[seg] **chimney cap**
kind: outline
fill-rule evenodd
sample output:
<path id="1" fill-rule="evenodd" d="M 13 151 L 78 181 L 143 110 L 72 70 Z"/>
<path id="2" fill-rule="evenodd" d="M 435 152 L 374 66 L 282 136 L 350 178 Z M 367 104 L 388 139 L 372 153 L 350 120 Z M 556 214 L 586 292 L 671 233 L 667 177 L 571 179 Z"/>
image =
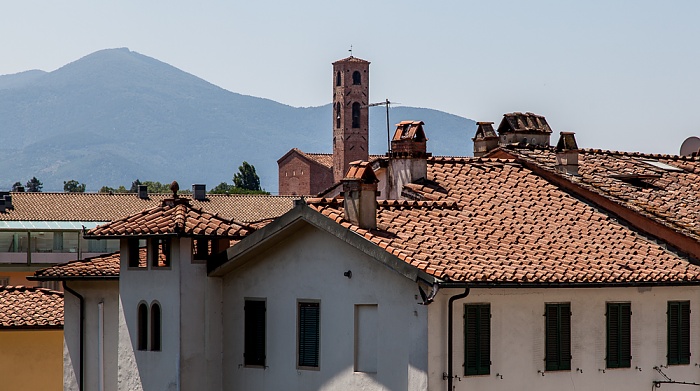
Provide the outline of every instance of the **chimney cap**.
<path id="1" fill-rule="evenodd" d="M 556 147 L 556 151 L 578 150 L 579 149 L 577 145 L 574 132 L 566 132 L 562 131 Z"/>
<path id="2" fill-rule="evenodd" d="M 424 122 L 422 121 L 402 121 L 396 125 L 397 127 L 392 141 L 408 140 L 419 141 L 417 142 L 427 141 L 423 128 Z"/>
<path id="3" fill-rule="evenodd" d="M 374 184 L 379 182 L 369 162 L 358 160 L 350 163 L 350 167 L 343 181 L 352 180 L 357 180 L 363 183 L 368 184 Z"/>

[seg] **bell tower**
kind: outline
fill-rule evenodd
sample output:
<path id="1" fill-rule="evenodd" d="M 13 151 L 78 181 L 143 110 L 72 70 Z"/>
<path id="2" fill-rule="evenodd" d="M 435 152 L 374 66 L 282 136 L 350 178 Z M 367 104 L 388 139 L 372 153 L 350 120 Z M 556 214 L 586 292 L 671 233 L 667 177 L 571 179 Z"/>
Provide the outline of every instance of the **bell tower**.
<path id="1" fill-rule="evenodd" d="M 370 62 L 352 56 L 333 62 L 333 179 L 335 183 L 340 182 L 350 167 L 350 162 L 359 160 L 367 161 L 369 157 L 368 147 L 369 131 L 368 107 L 369 101 L 369 66 Z"/>

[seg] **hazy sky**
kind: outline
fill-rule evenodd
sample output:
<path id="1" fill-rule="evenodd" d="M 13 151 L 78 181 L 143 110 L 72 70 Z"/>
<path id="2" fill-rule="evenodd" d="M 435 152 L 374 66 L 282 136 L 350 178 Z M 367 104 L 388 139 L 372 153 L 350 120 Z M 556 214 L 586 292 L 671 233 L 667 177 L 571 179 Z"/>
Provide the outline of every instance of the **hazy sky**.
<path id="1" fill-rule="evenodd" d="M 331 102 L 331 62 L 349 55 L 350 44 L 355 56 L 371 61 L 371 102 L 388 99 L 410 106 L 429 107 L 477 120 L 499 122 L 504 112 L 531 111 L 546 116 L 554 131 L 576 131 L 579 146 L 676 154 L 684 138 L 700 134 L 700 42 L 700 1 L 378 1 L 235 1 L 123 0 L 3 1 L 0 16 L 0 75 L 35 69 L 50 71 L 92 52 L 121 46 L 158 59 L 231 91 L 266 98 L 294 106 L 316 106 Z"/>

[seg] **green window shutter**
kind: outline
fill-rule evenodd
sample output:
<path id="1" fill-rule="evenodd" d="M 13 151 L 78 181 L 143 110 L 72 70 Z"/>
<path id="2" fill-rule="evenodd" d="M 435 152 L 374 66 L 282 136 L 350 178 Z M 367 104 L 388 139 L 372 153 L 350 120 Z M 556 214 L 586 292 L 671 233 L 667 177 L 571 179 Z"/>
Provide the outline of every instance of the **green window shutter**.
<path id="1" fill-rule="evenodd" d="M 298 347 L 298 366 L 303 367 L 319 367 L 319 328 L 320 312 L 319 303 L 307 303 L 299 302 L 299 324 Z"/>
<path id="2" fill-rule="evenodd" d="M 465 369 L 465 375 L 482 375 L 490 373 L 490 304 L 481 304 L 471 305 L 465 305 L 464 325 L 465 339 L 465 361 L 464 365 Z"/>
<path id="3" fill-rule="evenodd" d="M 607 319 L 606 332 L 607 330 L 606 353 L 606 367 L 611 368 L 619 368 L 630 367 L 631 361 L 631 307 L 629 303 L 608 303 L 606 313 Z"/>
<path id="4" fill-rule="evenodd" d="M 262 300 L 246 300 L 244 310 L 245 311 L 244 332 L 245 336 L 244 341 L 244 365 L 265 366 L 266 357 L 265 352 L 266 315 L 265 317 L 266 307 L 266 303 Z"/>
<path id="5" fill-rule="evenodd" d="M 687 300 L 682 302 L 668 302 L 667 323 L 668 328 L 667 332 L 668 348 L 667 358 L 669 365 L 690 364 L 690 304 Z"/>
<path id="6" fill-rule="evenodd" d="M 547 304 L 545 310 L 545 370 L 570 370 L 571 364 L 571 315 L 570 306 L 567 302 L 563 304 Z"/>

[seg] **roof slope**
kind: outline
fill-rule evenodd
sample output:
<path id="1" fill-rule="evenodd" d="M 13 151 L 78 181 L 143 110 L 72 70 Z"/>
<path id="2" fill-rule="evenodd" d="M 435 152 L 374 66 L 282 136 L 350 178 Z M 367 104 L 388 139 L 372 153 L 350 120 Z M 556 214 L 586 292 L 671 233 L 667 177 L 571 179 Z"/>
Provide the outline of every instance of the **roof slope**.
<path id="1" fill-rule="evenodd" d="M 700 267 L 644 237 L 601 211 L 558 188 L 513 160 L 430 158 L 428 169 L 429 180 L 439 184 L 439 191 L 430 191 L 430 197 L 438 201 L 383 201 L 379 203 L 377 230 L 367 231 L 344 221 L 342 203 L 336 200 L 320 199 L 307 199 L 311 207 L 421 270 L 446 281 L 458 281 L 476 284 L 552 284 L 556 285 L 579 284 L 700 283 Z M 420 194 L 420 187 L 415 186 L 411 189 L 414 194 Z"/>
<path id="2" fill-rule="evenodd" d="M 78 260 L 41 269 L 36 271 L 31 279 L 36 280 L 57 280 L 81 278 L 91 278 L 118 279 L 120 274 L 120 252 L 110 253 L 81 260 Z M 140 250 L 140 266 L 145 266 L 146 262 L 146 247 Z"/>
<path id="3" fill-rule="evenodd" d="M 247 235 L 252 229 L 246 226 L 241 225 L 194 207 L 190 205 L 189 200 L 180 198 L 163 200 L 160 205 L 97 227 L 88 231 L 84 237 L 116 237 L 146 235 L 170 235 L 193 236 L 224 237 L 241 237 Z"/>
<path id="4" fill-rule="evenodd" d="M 588 149 L 582 149 L 579 156 L 579 176 L 563 176 L 568 180 L 641 214 L 700 242 L 700 157 L 693 157 L 634 153 Z M 529 149 L 507 148 L 507 150 L 548 170 L 555 172 L 556 156 L 554 149 Z"/>
<path id="5" fill-rule="evenodd" d="M 62 293 L 43 288 L 16 286 L 18 287 L 5 286 L 0 288 L 0 329 L 62 329 L 64 320 L 64 301 Z"/>
<path id="6" fill-rule="evenodd" d="M 0 221 L 112 221 L 160 205 L 164 199 L 172 197 L 172 194 L 149 194 L 147 199 L 140 199 L 137 194 L 79 193 L 24 193 L 12 192 L 13 208 L 0 213 Z M 201 201 L 193 200 L 188 194 L 180 197 L 190 200 L 193 207 L 207 210 L 226 219 L 244 222 L 252 222 L 277 217 L 292 209 L 294 197 L 258 195 L 228 195 L 208 194 L 206 199 Z"/>

